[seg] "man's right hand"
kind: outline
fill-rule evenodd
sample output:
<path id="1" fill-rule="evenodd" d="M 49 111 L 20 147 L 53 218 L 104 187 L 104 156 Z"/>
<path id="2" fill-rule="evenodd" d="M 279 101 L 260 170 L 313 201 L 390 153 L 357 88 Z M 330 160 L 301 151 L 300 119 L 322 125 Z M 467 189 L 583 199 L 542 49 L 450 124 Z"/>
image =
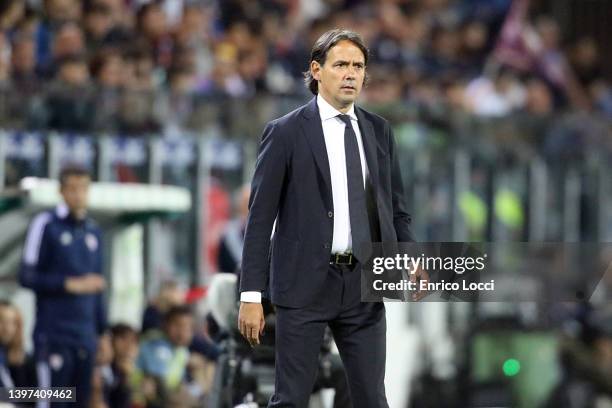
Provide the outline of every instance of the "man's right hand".
<path id="1" fill-rule="evenodd" d="M 263 308 L 261 303 L 255 303 L 241 302 L 240 305 L 238 320 L 238 325 L 240 332 L 248 341 L 252 346 L 260 344 L 259 336 L 263 334 L 265 323 Z"/>
<path id="2" fill-rule="evenodd" d="M 82 295 L 85 294 L 92 294 L 100 292 L 105 288 L 106 284 L 105 280 L 100 274 L 90 273 L 83 276 L 75 277 L 70 277 L 66 279 L 64 284 L 66 291 L 72 294 Z"/>

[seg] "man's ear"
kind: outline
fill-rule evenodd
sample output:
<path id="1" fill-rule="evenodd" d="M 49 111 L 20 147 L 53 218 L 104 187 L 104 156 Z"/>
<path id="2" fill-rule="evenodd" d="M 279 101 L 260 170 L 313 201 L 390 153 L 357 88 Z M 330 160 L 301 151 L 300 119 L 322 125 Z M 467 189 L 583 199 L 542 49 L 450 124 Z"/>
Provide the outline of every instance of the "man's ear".
<path id="1" fill-rule="evenodd" d="M 316 80 L 319 81 L 320 79 L 320 72 L 321 68 L 320 64 L 316 61 L 312 61 L 310 65 L 310 69 L 312 77 Z"/>

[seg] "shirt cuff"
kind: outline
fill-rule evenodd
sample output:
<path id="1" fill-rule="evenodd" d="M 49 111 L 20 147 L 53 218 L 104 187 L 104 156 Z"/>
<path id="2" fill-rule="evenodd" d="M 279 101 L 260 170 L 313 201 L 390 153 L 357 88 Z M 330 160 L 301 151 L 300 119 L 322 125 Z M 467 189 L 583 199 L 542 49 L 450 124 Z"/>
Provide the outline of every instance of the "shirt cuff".
<path id="1" fill-rule="evenodd" d="M 261 292 L 253 291 L 245 291 L 240 294 L 240 302 L 257 303 L 261 303 Z"/>

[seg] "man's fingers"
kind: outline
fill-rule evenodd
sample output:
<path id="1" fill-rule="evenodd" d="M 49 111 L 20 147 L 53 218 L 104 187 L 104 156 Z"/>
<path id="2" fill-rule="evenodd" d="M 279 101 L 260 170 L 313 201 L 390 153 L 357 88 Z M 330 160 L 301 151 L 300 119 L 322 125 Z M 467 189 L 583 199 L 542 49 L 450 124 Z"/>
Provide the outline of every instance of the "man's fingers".
<path id="1" fill-rule="evenodd" d="M 257 327 L 253 326 L 251 327 L 250 328 L 250 333 L 249 340 L 251 344 L 252 345 L 259 344 L 258 330 Z"/>

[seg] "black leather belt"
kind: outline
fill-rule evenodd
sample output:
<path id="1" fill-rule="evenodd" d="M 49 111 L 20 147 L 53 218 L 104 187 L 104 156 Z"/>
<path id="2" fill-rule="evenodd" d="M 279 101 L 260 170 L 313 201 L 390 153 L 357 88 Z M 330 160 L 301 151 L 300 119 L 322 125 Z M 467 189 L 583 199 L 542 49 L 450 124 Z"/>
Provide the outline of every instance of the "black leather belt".
<path id="1" fill-rule="evenodd" d="M 354 255 L 350 253 L 346 254 L 339 253 L 337 254 L 331 254 L 329 263 L 335 265 L 354 265 L 356 262 Z"/>

